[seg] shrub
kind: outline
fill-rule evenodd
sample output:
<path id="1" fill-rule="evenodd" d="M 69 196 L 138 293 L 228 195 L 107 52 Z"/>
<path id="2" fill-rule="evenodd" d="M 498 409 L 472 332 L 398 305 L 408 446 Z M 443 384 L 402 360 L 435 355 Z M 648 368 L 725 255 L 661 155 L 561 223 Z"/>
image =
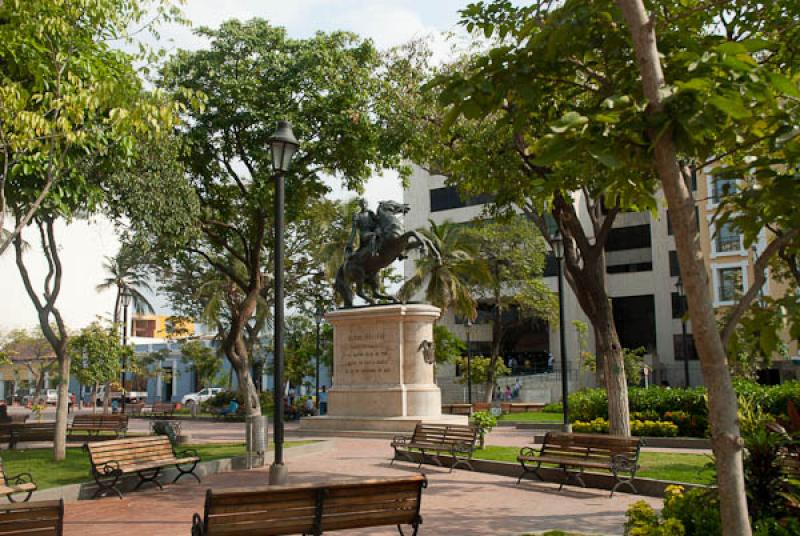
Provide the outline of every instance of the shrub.
<path id="1" fill-rule="evenodd" d="M 678 435 L 682 437 L 707 437 L 710 433 L 707 416 L 691 415 L 684 411 L 668 411 L 663 416 L 663 420 L 673 422 L 678 428 Z"/>
<path id="2" fill-rule="evenodd" d="M 477 426 L 479 430 L 479 434 L 480 448 L 483 448 L 485 444 L 485 434 L 491 431 L 497 424 L 497 419 L 489 411 L 480 411 L 472 414 L 470 420 L 471 424 Z"/>
<path id="3" fill-rule="evenodd" d="M 212 413 L 220 411 L 228 406 L 231 400 L 236 400 L 239 404 L 239 409 L 236 414 L 244 416 L 244 407 L 242 395 L 237 391 L 223 391 L 210 398 L 201 404 L 201 410 Z M 272 392 L 268 391 L 259 392 L 259 397 L 262 415 L 272 415 L 274 407 Z"/>
<path id="4" fill-rule="evenodd" d="M 722 536 L 718 497 L 715 490 L 694 489 L 684 493 L 682 486 L 669 486 L 666 491 L 664 507 L 660 515 L 643 501 L 639 501 L 631 506 L 626 513 L 625 536 Z"/>
<path id="5" fill-rule="evenodd" d="M 631 434 L 635 436 L 664 437 L 676 437 L 678 432 L 678 427 L 674 424 L 670 422 L 645 420 L 631 420 Z M 609 424 L 606 419 L 598 418 L 588 422 L 577 421 L 572 423 L 573 431 L 580 433 L 609 433 Z"/>

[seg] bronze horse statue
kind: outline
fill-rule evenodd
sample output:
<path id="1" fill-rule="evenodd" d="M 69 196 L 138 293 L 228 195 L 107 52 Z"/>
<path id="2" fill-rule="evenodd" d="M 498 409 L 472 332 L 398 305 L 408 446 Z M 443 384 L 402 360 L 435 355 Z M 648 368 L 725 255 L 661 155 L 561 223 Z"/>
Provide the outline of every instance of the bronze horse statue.
<path id="1" fill-rule="evenodd" d="M 369 304 L 375 304 L 377 300 L 397 303 L 398 299 L 394 296 L 382 293 L 380 275 L 381 271 L 395 261 L 405 259 L 408 251 L 417 249 L 424 255 L 432 255 L 441 263 L 441 254 L 430 240 L 415 231 L 405 231 L 400 217 L 409 211 L 409 205 L 392 201 L 381 201 L 376 212 L 372 215 L 377 243 L 373 248 L 361 243 L 358 250 L 347 255 L 344 262 L 337 272 L 334 288 L 346 308 L 353 307 L 354 292 L 352 288 L 355 284 L 355 293 Z"/>

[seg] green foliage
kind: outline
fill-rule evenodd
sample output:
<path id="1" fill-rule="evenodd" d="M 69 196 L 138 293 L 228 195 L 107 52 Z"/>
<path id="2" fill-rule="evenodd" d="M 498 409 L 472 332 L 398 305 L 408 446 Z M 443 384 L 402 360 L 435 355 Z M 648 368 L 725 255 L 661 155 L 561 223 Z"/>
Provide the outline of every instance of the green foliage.
<path id="1" fill-rule="evenodd" d="M 123 346 L 115 329 L 102 326 L 96 321 L 85 328 L 78 334 L 70 338 L 69 345 L 69 350 L 73 357 L 71 364 L 71 372 L 81 384 L 88 385 L 103 384 L 119 380 L 122 370 L 122 364 L 123 360 L 130 363 L 134 360 L 133 346 Z"/>
<path id="2" fill-rule="evenodd" d="M 480 356 L 471 356 L 471 380 L 473 384 L 486 383 L 489 379 L 489 369 L 491 362 L 491 358 Z M 456 363 L 463 372 L 459 378 L 457 378 L 458 383 L 467 384 L 467 356 L 461 356 L 456 359 Z M 503 359 L 498 359 L 495 364 L 494 378 L 497 378 L 509 375 L 511 371 L 504 363 Z"/>
<path id="3" fill-rule="evenodd" d="M 497 418 L 487 411 L 479 411 L 473 413 L 470 417 L 470 423 L 478 427 L 480 448 L 483 448 L 485 444 L 485 437 L 497 424 Z"/>
<path id="4" fill-rule="evenodd" d="M 670 422 L 664 421 L 642 420 L 632 419 L 630 422 L 631 435 L 636 436 L 659 437 L 676 437 L 678 434 L 678 426 Z M 602 418 L 598 418 L 589 422 L 579 421 L 572 422 L 573 432 L 594 433 L 608 434 L 609 430 L 609 424 L 607 420 Z"/>
<path id="5" fill-rule="evenodd" d="M 633 504 L 626 513 L 625 536 L 699 536 L 704 535 L 713 536 L 722 534 L 722 529 L 719 511 L 719 499 L 715 490 L 695 489 L 686 491 L 680 486 L 669 486 L 666 491 L 664 506 L 659 516 L 644 500 Z"/>
<path id="6" fill-rule="evenodd" d="M 447 327 L 437 324 L 434 328 L 435 357 L 437 363 L 454 363 L 466 350 L 466 344 L 459 338 L 454 335 Z"/>
<path id="7" fill-rule="evenodd" d="M 641 382 L 643 370 L 645 365 L 643 356 L 647 350 L 643 347 L 633 349 L 623 348 L 625 377 L 629 385 L 637 385 Z M 577 332 L 580 351 L 581 365 L 586 369 L 596 373 L 597 363 L 597 359 L 595 355 L 588 351 L 588 327 L 585 323 L 574 319 L 573 324 Z"/>
<path id="8" fill-rule="evenodd" d="M 235 399 L 239 404 L 238 415 L 244 416 L 244 411 L 243 397 L 240 390 L 235 391 L 223 391 L 201 403 L 201 409 L 205 412 L 214 413 L 228 407 L 231 401 Z M 273 394 L 268 391 L 263 391 L 259 393 L 259 398 L 262 415 L 272 415 L 274 407 Z"/>
<path id="9" fill-rule="evenodd" d="M 690 415 L 707 417 L 707 409 L 705 388 L 683 389 L 666 389 L 654 387 L 646 388 L 631 387 L 628 392 L 630 409 L 633 413 L 640 412 L 653 412 L 662 417 L 671 412 L 682 411 Z M 603 388 L 596 389 L 586 389 L 570 394 L 569 398 L 570 410 L 570 416 L 576 420 L 590 421 L 598 417 L 608 419 L 607 395 Z"/>
<path id="10" fill-rule="evenodd" d="M 181 343 L 181 361 L 185 364 L 191 365 L 195 371 L 198 384 L 202 387 L 211 387 L 215 386 L 215 382 L 222 371 L 222 364 L 221 357 L 211 348 L 198 341 L 192 340 L 190 341 L 185 341 Z"/>

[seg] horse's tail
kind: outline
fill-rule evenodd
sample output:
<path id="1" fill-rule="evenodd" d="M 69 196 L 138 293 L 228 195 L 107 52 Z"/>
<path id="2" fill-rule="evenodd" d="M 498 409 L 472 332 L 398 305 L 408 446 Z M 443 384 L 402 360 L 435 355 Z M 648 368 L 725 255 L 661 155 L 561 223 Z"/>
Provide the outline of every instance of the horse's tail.
<path id="1" fill-rule="evenodd" d="M 334 285 L 334 290 L 336 295 L 341 298 L 345 307 L 352 307 L 353 301 L 353 292 L 345 274 L 345 267 L 348 261 L 346 261 L 338 268 Z"/>

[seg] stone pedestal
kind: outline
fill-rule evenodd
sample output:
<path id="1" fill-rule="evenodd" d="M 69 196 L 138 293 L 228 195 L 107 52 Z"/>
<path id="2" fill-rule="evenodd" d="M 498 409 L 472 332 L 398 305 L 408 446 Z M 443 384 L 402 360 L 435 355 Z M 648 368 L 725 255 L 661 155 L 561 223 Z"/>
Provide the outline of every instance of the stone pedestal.
<path id="1" fill-rule="evenodd" d="M 440 315 L 438 307 L 421 304 L 393 304 L 340 310 L 329 313 L 325 316 L 334 328 L 333 386 L 329 389 L 328 416 L 301 419 L 301 430 L 363 430 L 408 432 L 420 421 L 430 422 L 442 420 L 440 391 L 434 380 L 432 347 L 426 351 L 426 346 L 433 343 L 433 325 Z M 454 421 L 449 414 L 445 420 Z"/>

